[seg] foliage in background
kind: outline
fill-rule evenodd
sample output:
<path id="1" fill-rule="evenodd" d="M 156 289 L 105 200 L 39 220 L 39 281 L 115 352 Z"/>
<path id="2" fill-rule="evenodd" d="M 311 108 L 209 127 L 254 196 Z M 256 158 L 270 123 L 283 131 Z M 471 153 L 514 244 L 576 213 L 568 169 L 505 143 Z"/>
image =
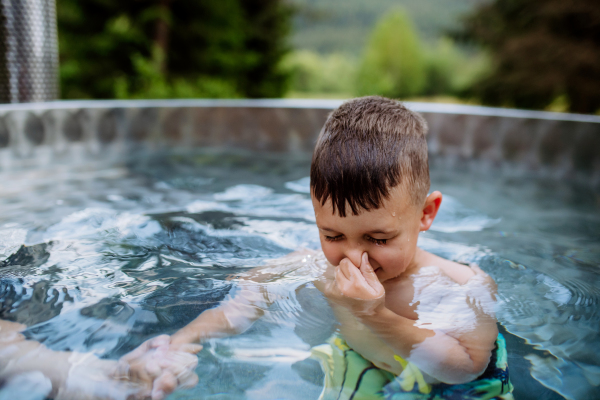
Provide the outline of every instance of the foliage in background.
<path id="1" fill-rule="evenodd" d="M 328 55 L 323 55 L 307 50 L 301 50 L 292 53 L 285 59 L 283 66 L 289 71 L 292 76 L 291 87 L 293 94 L 298 95 L 312 93 L 324 96 L 331 94 L 336 94 L 342 97 L 350 97 L 354 91 L 354 82 L 356 74 L 356 59 L 343 53 L 335 53 Z"/>
<path id="2" fill-rule="evenodd" d="M 294 32 L 292 36 L 292 44 L 299 50 L 308 50 L 322 54 L 341 53 L 349 54 L 356 57 L 361 54 L 373 28 L 378 21 L 392 10 L 400 7 L 404 9 L 416 27 L 419 36 L 427 43 L 434 43 L 450 29 L 455 29 L 459 27 L 459 17 L 473 9 L 477 5 L 489 0 L 331 0 L 289 0 L 297 7 L 297 12 L 294 18 Z"/>
<path id="3" fill-rule="evenodd" d="M 360 95 L 378 94 L 388 97 L 408 97 L 421 94 L 426 84 L 426 72 L 424 51 L 412 24 L 404 12 L 400 10 L 396 10 L 380 20 L 375 27 L 367 45 L 358 71 L 356 92 Z"/>
<path id="4" fill-rule="evenodd" d="M 195 1 L 173 0 L 122 1 L 112 0 L 57 0 L 57 7 L 61 69 L 61 89 L 63 98 L 113 98 L 226 97 L 279 97 L 286 91 L 288 75 L 279 63 L 288 50 L 285 41 L 290 27 L 291 9 L 281 0 L 213 0 Z"/>
<path id="5" fill-rule="evenodd" d="M 491 53 L 493 70 L 474 86 L 471 93 L 487 104 L 539 109 L 546 108 L 557 102 L 567 103 L 569 111 L 584 113 L 597 112 L 600 108 L 600 8 L 597 0 L 496 0 L 480 7 L 465 20 L 465 29 L 456 36 L 483 45 Z"/>
<path id="6" fill-rule="evenodd" d="M 447 95 L 459 97 L 465 97 L 472 84 L 482 75 L 486 73 L 489 67 L 487 58 L 485 54 L 480 52 L 475 52 L 456 46 L 454 41 L 449 38 L 445 37 L 440 39 L 434 46 L 427 46 L 425 49 L 426 83 L 421 94 L 424 96 L 432 96 Z"/>
<path id="7" fill-rule="evenodd" d="M 316 97 L 345 97 L 376 94 L 392 97 L 401 98 L 453 96 L 458 97 L 468 94 L 468 90 L 472 85 L 488 68 L 488 62 L 484 54 L 460 48 L 450 38 L 440 38 L 437 42 L 428 43 L 421 40 L 406 13 L 399 8 L 381 18 L 376 25 L 360 58 L 342 53 L 324 55 L 306 50 L 296 51 L 286 58 L 285 66 L 294 76 L 291 87 L 293 94 L 308 97 L 311 93 Z"/>

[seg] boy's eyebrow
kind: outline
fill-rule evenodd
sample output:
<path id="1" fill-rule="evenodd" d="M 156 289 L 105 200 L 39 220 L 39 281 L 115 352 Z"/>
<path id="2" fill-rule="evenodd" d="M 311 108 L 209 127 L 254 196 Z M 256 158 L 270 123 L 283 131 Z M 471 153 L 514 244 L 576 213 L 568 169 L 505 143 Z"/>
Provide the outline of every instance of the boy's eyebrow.
<path id="1" fill-rule="evenodd" d="M 338 232 L 334 230 L 326 227 L 317 227 L 321 230 L 323 230 L 331 232 Z"/>
<path id="2" fill-rule="evenodd" d="M 390 234 L 396 232 L 395 230 L 381 230 L 377 229 L 379 230 L 375 230 L 367 232 L 367 233 L 374 234 Z"/>
<path id="3" fill-rule="evenodd" d="M 369 234 L 391 234 L 397 232 L 394 230 L 383 230 L 378 229 L 374 230 L 367 232 Z M 336 230 L 325 227 L 319 227 L 320 230 L 328 231 L 329 232 L 333 232 L 337 233 L 337 231 Z"/>

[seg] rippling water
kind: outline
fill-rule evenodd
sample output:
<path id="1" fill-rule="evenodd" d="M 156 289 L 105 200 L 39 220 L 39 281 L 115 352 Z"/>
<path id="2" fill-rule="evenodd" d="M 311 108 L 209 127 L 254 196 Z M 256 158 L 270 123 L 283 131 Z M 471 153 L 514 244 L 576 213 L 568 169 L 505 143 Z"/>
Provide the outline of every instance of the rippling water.
<path id="1" fill-rule="evenodd" d="M 308 157 L 209 152 L 139 160 L 130 166 L 91 165 L 86 169 L 54 168 L 44 171 L 21 171 L 2 176 L 0 199 L 0 299 L 6 305 L 0 312 L 5 317 L 28 325 L 27 335 L 56 350 L 93 351 L 104 357 L 116 358 L 158 333 L 171 333 L 223 299 L 232 287 L 225 278 L 301 247 L 320 248 L 308 191 Z M 445 195 L 440 214 L 431 230 L 421 235 L 420 246 L 452 260 L 477 263 L 498 283 L 500 305 L 497 316 L 506 333 L 515 398 L 562 398 L 587 399 L 600 397 L 600 320 L 597 309 L 600 297 L 600 201 L 597 193 L 570 184 L 524 178 L 498 177 L 496 172 L 474 174 L 432 163 L 432 189 L 440 189 Z M 278 279 L 272 290 L 279 298 L 268 315 L 241 336 L 211 340 L 200 354 L 199 383 L 194 389 L 177 391 L 171 398 L 184 399 L 208 398 L 289 399 L 317 398 L 321 390 L 322 373 L 317 363 L 306 359 L 311 347 L 324 342 L 335 329 L 334 317 L 320 293 L 309 283 L 310 277 L 295 276 Z M 19 395 L 0 391 L 0 397 Z"/>

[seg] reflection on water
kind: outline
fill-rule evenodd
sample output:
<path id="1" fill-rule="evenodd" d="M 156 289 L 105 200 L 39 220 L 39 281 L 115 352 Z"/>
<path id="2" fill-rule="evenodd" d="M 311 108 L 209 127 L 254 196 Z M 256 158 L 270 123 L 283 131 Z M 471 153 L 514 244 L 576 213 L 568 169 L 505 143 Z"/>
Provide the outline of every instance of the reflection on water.
<path id="1" fill-rule="evenodd" d="M 152 336 L 172 333 L 231 294 L 235 285 L 225 279 L 300 248 L 318 249 L 319 245 L 308 189 L 308 158 L 230 154 L 175 156 L 141 162 L 132 167 L 104 167 L 100 169 L 19 172 L 3 177 L 0 198 L 0 318 L 28 325 L 25 336 L 40 341 L 53 350 L 90 351 L 108 359 L 122 356 Z M 498 319 L 508 332 L 524 339 L 518 358 L 508 359 L 526 370 L 530 366 L 531 376 L 514 377 L 515 397 L 558 396 L 548 387 L 568 398 L 586 399 L 600 396 L 600 350 L 598 304 L 600 298 L 597 243 L 600 236 L 600 212 L 594 198 L 583 189 L 546 187 L 544 182 L 505 180 L 499 184 L 488 179 L 432 168 L 433 187 L 447 194 L 433 229 L 422 235 L 419 244 L 427 250 L 453 260 L 477 263 L 498 282 Z M 227 394 L 227 398 L 318 398 L 324 376 L 318 363 L 307 357 L 312 347 L 324 343 L 336 329 L 334 317 L 324 298 L 310 282 L 311 273 L 298 271 L 278 276 L 267 287 L 274 301 L 267 314 L 242 335 L 207 341 L 196 370 L 201 380 L 195 388 L 177 391 L 171 398 L 194 399 Z M 0 398 L 14 396 L 19 385 L 13 382 L 0 390 Z M 40 394 L 45 391 L 44 381 L 39 381 Z"/>

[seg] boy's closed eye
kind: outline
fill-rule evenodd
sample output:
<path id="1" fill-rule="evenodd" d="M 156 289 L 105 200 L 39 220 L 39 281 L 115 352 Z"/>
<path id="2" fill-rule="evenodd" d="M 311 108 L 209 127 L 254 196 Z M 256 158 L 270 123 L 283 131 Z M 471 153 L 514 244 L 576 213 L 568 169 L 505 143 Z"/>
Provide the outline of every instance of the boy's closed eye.
<path id="1" fill-rule="evenodd" d="M 368 236 L 367 235 L 366 239 L 371 242 L 377 245 L 382 245 L 386 244 L 386 243 L 388 239 L 378 239 Z"/>
<path id="2" fill-rule="evenodd" d="M 324 235 L 325 240 L 333 242 L 333 241 L 337 241 L 342 239 L 343 235 L 332 236 Z"/>
<path id="3" fill-rule="evenodd" d="M 380 239 L 374 238 L 370 236 L 365 236 L 366 240 L 367 240 L 377 245 L 385 245 L 388 239 Z M 339 235 L 335 236 L 324 235 L 325 240 L 332 242 L 341 240 L 343 237 L 343 235 Z"/>

